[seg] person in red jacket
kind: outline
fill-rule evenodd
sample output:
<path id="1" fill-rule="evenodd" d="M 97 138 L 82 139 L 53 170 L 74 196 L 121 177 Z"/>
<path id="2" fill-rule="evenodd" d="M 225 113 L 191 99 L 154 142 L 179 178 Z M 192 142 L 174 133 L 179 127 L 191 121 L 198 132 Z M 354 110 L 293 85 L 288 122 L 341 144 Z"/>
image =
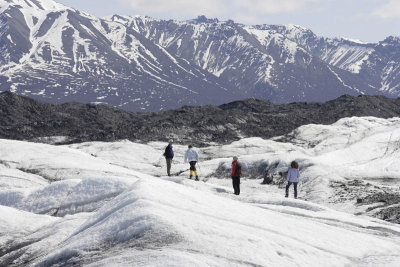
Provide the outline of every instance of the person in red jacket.
<path id="1" fill-rule="evenodd" d="M 232 174 L 231 174 L 234 191 L 235 196 L 240 194 L 240 182 L 241 170 L 241 166 L 239 162 L 238 161 L 238 157 L 236 156 L 233 157 L 232 168 Z"/>

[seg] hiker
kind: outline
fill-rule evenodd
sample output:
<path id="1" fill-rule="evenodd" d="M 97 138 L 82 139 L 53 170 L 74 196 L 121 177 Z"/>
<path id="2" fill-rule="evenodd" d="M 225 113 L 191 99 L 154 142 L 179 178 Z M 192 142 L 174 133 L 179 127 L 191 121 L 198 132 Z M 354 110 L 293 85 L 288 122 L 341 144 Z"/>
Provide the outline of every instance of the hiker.
<path id="1" fill-rule="evenodd" d="M 163 155 L 166 159 L 167 169 L 167 175 L 170 176 L 172 175 L 170 173 L 172 161 L 174 156 L 174 153 L 172 148 L 173 140 L 169 140 L 169 144 L 168 145 L 165 149 L 165 151 Z"/>
<path id="2" fill-rule="evenodd" d="M 241 169 L 241 165 L 238 161 L 238 157 L 236 156 L 233 157 L 232 168 L 232 175 L 231 173 L 233 187 L 234 189 L 234 193 L 235 195 L 239 195 L 240 193 L 240 183 Z"/>
<path id="3" fill-rule="evenodd" d="M 294 198 L 297 199 L 297 187 L 299 180 L 300 174 L 298 168 L 299 170 L 299 166 L 297 162 L 296 161 L 292 161 L 291 164 L 291 166 L 288 171 L 287 177 L 287 181 L 285 197 L 288 197 L 289 193 L 289 189 L 291 185 L 292 183 L 294 187 Z"/>
<path id="4" fill-rule="evenodd" d="M 197 181 L 199 180 L 198 175 L 196 168 L 196 164 L 198 160 L 198 153 L 194 150 L 192 145 L 189 145 L 184 157 L 184 161 L 185 163 L 188 162 L 190 163 L 190 175 L 189 179 L 192 179 L 193 175 L 193 172 L 195 175 L 195 180 Z"/>

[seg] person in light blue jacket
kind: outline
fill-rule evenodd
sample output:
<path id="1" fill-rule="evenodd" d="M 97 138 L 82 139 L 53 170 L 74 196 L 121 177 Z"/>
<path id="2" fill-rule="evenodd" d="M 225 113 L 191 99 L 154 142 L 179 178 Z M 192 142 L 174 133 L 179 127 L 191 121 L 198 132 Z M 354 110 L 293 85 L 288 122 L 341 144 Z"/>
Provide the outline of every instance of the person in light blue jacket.
<path id="1" fill-rule="evenodd" d="M 292 161 L 291 164 L 291 168 L 289 168 L 287 178 L 286 192 L 285 197 L 288 197 L 289 193 L 289 189 L 291 185 L 292 183 L 294 187 L 294 198 L 297 199 L 297 187 L 299 180 L 300 175 L 299 170 L 299 166 L 297 162 L 296 161 Z"/>
<path id="2" fill-rule="evenodd" d="M 192 179 L 193 175 L 193 173 L 195 174 L 195 178 L 197 182 L 199 179 L 198 174 L 196 168 L 196 164 L 198 160 L 198 153 L 194 150 L 192 145 L 189 145 L 184 157 L 184 161 L 185 163 L 188 162 L 190 163 L 190 175 L 189 179 Z"/>

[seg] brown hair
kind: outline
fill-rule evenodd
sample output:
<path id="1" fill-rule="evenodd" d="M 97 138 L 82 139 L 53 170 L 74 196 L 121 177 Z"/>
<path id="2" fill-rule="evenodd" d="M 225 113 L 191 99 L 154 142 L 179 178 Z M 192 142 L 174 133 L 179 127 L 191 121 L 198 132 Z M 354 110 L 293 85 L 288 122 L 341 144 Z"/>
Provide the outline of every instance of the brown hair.
<path id="1" fill-rule="evenodd" d="M 291 168 L 295 168 L 298 169 L 299 168 L 299 164 L 295 161 L 292 161 L 291 164 Z"/>

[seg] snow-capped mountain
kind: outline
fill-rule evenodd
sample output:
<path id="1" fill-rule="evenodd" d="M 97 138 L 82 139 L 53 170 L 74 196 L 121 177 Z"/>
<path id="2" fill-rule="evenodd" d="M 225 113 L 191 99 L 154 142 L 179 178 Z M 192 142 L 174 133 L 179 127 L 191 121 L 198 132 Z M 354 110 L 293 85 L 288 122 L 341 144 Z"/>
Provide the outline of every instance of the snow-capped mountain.
<path id="1" fill-rule="evenodd" d="M 102 102 L 130 110 L 157 110 L 191 104 L 191 105 L 218 104 L 243 97 L 238 91 L 232 88 L 228 89 L 213 75 L 172 55 L 163 48 L 151 42 L 139 33 L 118 23 L 105 21 L 55 3 L 50 0 L 43 1 L 35 0 L 30 1 L 18 0 L 7 1 L 1 0 L 1 26 L 0 31 L 2 60 L 0 72 L 2 76 L 1 89 L 48 100 L 54 102 L 76 101 L 83 102 Z"/>
<path id="2" fill-rule="evenodd" d="M 200 156 L 199 170 L 201 181 L 188 180 L 188 164 L 182 163 L 186 145 L 174 144 L 175 157 L 172 167 L 173 177 L 166 176 L 165 159 L 161 156 L 166 144 L 162 141 L 139 144 L 124 140 L 116 142 L 90 142 L 65 146 L 59 146 L 0 139 L 0 266 L 333 266 L 399 266 L 400 260 L 399 194 L 400 176 L 399 158 L 400 118 L 384 119 L 365 117 L 343 119 L 332 125 L 309 125 L 298 128 L 291 135 L 295 138 L 288 143 L 258 138 L 247 138 L 225 145 L 215 145 L 197 149 Z M 300 165 L 299 199 L 293 199 L 292 189 L 288 198 L 283 197 L 285 183 L 280 174 L 286 172 L 292 160 L 297 160 Z M 238 155 L 242 165 L 241 194 L 234 196 L 230 176 L 232 155 Z M 272 184 L 261 184 L 266 173 L 274 178 Z"/>
<path id="3" fill-rule="evenodd" d="M 148 110 L 152 111 L 174 108 L 186 105 L 222 104 L 233 100 L 251 97 L 266 99 L 276 103 L 284 103 L 296 101 L 326 101 L 342 95 L 379 94 L 395 97 L 399 95 L 400 78 L 398 74 L 400 43 L 398 38 L 390 37 L 378 44 L 367 44 L 343 38 L 329 39 L 316 36 L 312 31 L 296 25 L 262 25 L 248 26 L 229 21 L 223 22 L 201 16 L 196 19 L 184 22 L 160 20 L 142 16 L 113 16 L 101 19 L 59 4 L 51 0 L 0 0 L 0 91 L 6 90 L 55 103 L 70 101 L 107 103 L 131 111 Z"/>
<path id="4" fill-rule="evenodd" d="M 312 31 L 296 25 L 263 25 L 249 26 L 238 24 L 232 21 L 222 22 L 202 16 L 194 20 L 183 22 L 157 20 L 146 17 L 123 17 L 115 16 L 111 18 L 137 30 L 172 53 L 186 59 L 216 75 L 227 80 L 251 96 L 265 98 L 277 103 L 295 101 L 323 101 L 331 99 L 333 95 L 346 93 L 351 94 L 384 94 L 396 97 L 400 94 L 397 90 L 399 83 L 396 68 L 400 61 L 399 57 L 394 55 L 399 51 L 400 45 L 397 38 L 391 37 L 378 44 L 365 44 L 359 41 L 342 38 L 330 39 L 316 36 Z M 381 47 L 388 47 L 384 52 Z M 381 84 L 390 84 L 385 87 Z"/>
<path id="5" fill-rule="evenodd" d="M 318 37 L 309 30 L 298 26 L 276 26 L 278 31 L 301 46 L 305 48 L 318 58 L 329 64 L 352 73 L 358 78 L 367 83 L 367 87 L 390 96 L 395 97 L 399 96 L 400 92 L 399 68 L 400 66 L 400 38 L 391 36 L 382 41 L 377 44 L 369 43 L 364 43 L 358 40 L 353 40 L 345 38 L 337 38 L 333 39 Z"/>
<path id="6" fill-rule="evenodd" d="M 126 17 L 114 16 L 112 21 L 118 21 L 142 33 L 154 42 L 168 50 L 171 54 L 175 54 L 227 81 L 251 97 L 268 99 L 276 103 L 284 103 L 303 100 L 312 101 L 319 101 L 331 99 L 343 94 L 350 94 L 373 93 L 367 86 L 350 74 L 348 76 L 344 75 L 342 70 L 335 66 L 327 64 L 295 41 L 288 38 L 298 28 L 294 27 L 291 32 L 281 33 L 278 26 L 247 26 L 238 24 L 231 21 L 221 22 L 203 17 L 182 23 L 182 22 L 156 20 L 145 17 Z"/>

